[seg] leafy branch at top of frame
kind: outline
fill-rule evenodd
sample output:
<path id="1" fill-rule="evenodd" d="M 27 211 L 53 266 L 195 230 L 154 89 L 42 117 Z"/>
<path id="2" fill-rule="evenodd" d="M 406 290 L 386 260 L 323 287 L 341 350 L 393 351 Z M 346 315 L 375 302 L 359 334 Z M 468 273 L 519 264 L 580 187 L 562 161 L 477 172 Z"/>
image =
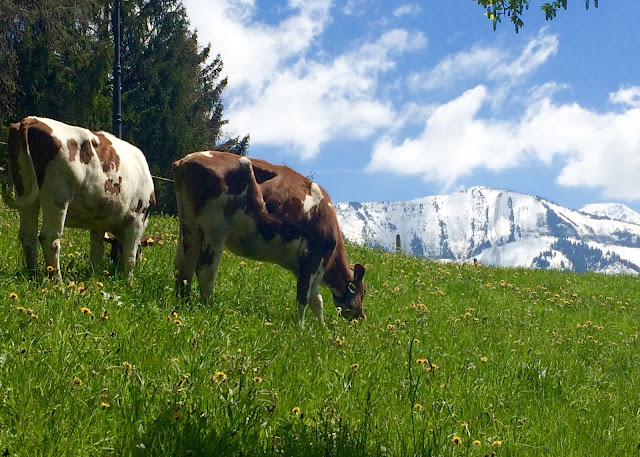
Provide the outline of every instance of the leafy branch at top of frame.
<path id="1" fill-rule="evenodd" d="M 498 23 L 501 23 L 503 18 L 507 18 L 513 23 L 516 34 L 525 25 L 522 18 L 524 11 L 529 10 L 530 0 L 475 0 L 478 4 L 484 8 L 486 16 L 492 21 L 493 29 L 495 31 Z M 544 12 L 546 21 L 553 20 L 556 16 L 559 9 L 567 10 L 567 0 L 555 0 L 551 2 L 546 2 L 541 5 L 540 9 Z M 590 6 L 590 0 L 585 0 L 585 8 L 588 10 Z M 593 0 L 593 4 L 597 9 L 598 5 L 598 0 Z"/>

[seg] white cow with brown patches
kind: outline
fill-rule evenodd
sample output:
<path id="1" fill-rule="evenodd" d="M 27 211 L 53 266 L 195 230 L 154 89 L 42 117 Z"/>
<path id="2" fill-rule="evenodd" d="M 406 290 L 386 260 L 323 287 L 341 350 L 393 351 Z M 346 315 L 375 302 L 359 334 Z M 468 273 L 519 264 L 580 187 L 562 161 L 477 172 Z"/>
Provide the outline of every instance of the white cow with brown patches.
<path id="1" fill-rule="evenodd" d="M 363 279 L 365 268 L 360 264 L 349 267 L 335 212 L 329 196 L 321 187 L 288 167 L 276 165 L 257 159 L 250 159 L 226 152 L 206 151 L 191 154 L 173 163 L 180 228 L 179 243 L 175 257 L 176 279 L 176 293 L 189 297 L 194 270 L 198 280 L 202 302 L 208 300 L 212 294 L 216 272 L 225 246 L 232 252 L 241 256 L 275 263 L 291 271 L 297 277 L 297 317 L 302 322 L 305 309 L 308 304 L 319 321 L 323 323 L 323 300 L 317 289 L 321 285 L 329 287 L 341 315 L 347 318 L 364 318 L 363 301 L 366 289 Z"/>
<path id="2" fill-rule="evenodd" d="M 146 225 L 150 206 L 155 203 L 154 187 L 146 159 L 138 148 L 106 132 L 95 132 L 46 118 L 27 117 L 9 127 L 9 174 L 16 193 L 13 197 L 4 186 L 2 194 L 5 204 L 19 211 L 20 219 L 19 239 L 23 247 L 27 268 L 34 274 L 37 268 L 37 250 L 38 238 L 42 247 L 49 277 L 61 279 L 59 260 L 60 240 L 65 226 L 90 230 L 90 260 L 96 266 L 101 260 L 104 252 L 103 235 L 108 230 L 123 242 L 123 259 L 125 276 L 131 280 L 140 238 Z M 38 237 L 38 220 L 42 208 L 42 227 Z"/>

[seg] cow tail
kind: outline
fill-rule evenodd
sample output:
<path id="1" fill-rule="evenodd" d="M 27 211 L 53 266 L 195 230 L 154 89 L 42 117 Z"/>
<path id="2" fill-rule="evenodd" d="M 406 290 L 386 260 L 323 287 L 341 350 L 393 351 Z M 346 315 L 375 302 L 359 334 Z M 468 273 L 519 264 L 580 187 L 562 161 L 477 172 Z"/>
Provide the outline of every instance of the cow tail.
<path id="1" fill-rule="evenodd" d="M 247 202 L 255 217 L 256 215 L 264 216 L 268 215 L 262 192 L 254 174 L 253 165 L 248 157 L 242 156 L 240 159 L 240 167 L 248 173 L 247 180 Z"/>
<path id="2" fill-rule="evenodd" d="M 9 186 L 3 182 L 2 187 L 2 198 L 6 205 L 13 209 L 17 209 L 28 206 L 34 203 L 38 197 L 39 189 L 37 177 L 29 147 L 28 134 L 30 119 L 22 119 L 19 129 L 11 127 L 9 137 L 9 159 L 8 163 L 9 179 Z M 28 185 L 28 190 L 21 196 L 13 195 L 14 184 L 13 180 L 14 176 L 19 173 L 22 174 L 23 182 Z M 24 174 L 23 169 L 20 165 L 20 157 L 22 154 L 27 165 L 26 175 Z"/>

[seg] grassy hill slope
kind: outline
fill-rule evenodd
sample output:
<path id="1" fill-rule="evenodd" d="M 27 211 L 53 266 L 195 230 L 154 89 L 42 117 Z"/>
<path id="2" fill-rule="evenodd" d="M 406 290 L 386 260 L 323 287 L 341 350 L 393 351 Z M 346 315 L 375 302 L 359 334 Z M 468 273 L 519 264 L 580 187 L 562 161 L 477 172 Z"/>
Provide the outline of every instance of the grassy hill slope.
<path id="1" fill-rule="evenodd" d="M 534 456 L 635 455 L 640 441 L 640 348 L 638 343 L 639 291 L 636 277 L 493 268 L 439 263 L 348 246 L 350 260 L 367 265 L 366 322 L 350 322 L 336 316 L 330 293 L 324 289 L 326 329 L 320 328 L 310 311 L 303 329 L 295 323 L 295 280 L 291 274 L 277 266 L 224 255 L 212 301 L 206 305 L 183 302 L 173 297 L 173 257 L 177 233 L 176 219 L 154 216 L 146 233 L 163 236 L 161 244 L 146 248 L 130 285 L 106 258 L 101 271 L 90 271 L 87 234 L 67 229 L 62 244 L 63 284 L 26 279 L 17 234 L 17 214 L 0 209 L 0 452 L 10 456 L 74 456 L 343 455 Z"/>

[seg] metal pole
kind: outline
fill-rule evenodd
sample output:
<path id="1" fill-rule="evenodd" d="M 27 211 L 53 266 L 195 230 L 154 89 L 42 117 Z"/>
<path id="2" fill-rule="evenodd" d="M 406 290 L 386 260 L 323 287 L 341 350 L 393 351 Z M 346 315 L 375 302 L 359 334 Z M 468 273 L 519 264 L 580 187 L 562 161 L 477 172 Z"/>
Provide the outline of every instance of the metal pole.
<path id="1" fill-rule="evenodd" d="M 121 125 L 122 121 L 121 108 L 121 82 L 122 74 L 120 58 L 121 41 L 120 30 L 120 22 L 121 0 L 114 0 L 114 7 L 112 17 L 112 26 L 114 38 L 114 51 L 113 74 L 113 95 L 112 118 L 112 130 L 113 134 L 120 138 L 122 135 Z"/>

